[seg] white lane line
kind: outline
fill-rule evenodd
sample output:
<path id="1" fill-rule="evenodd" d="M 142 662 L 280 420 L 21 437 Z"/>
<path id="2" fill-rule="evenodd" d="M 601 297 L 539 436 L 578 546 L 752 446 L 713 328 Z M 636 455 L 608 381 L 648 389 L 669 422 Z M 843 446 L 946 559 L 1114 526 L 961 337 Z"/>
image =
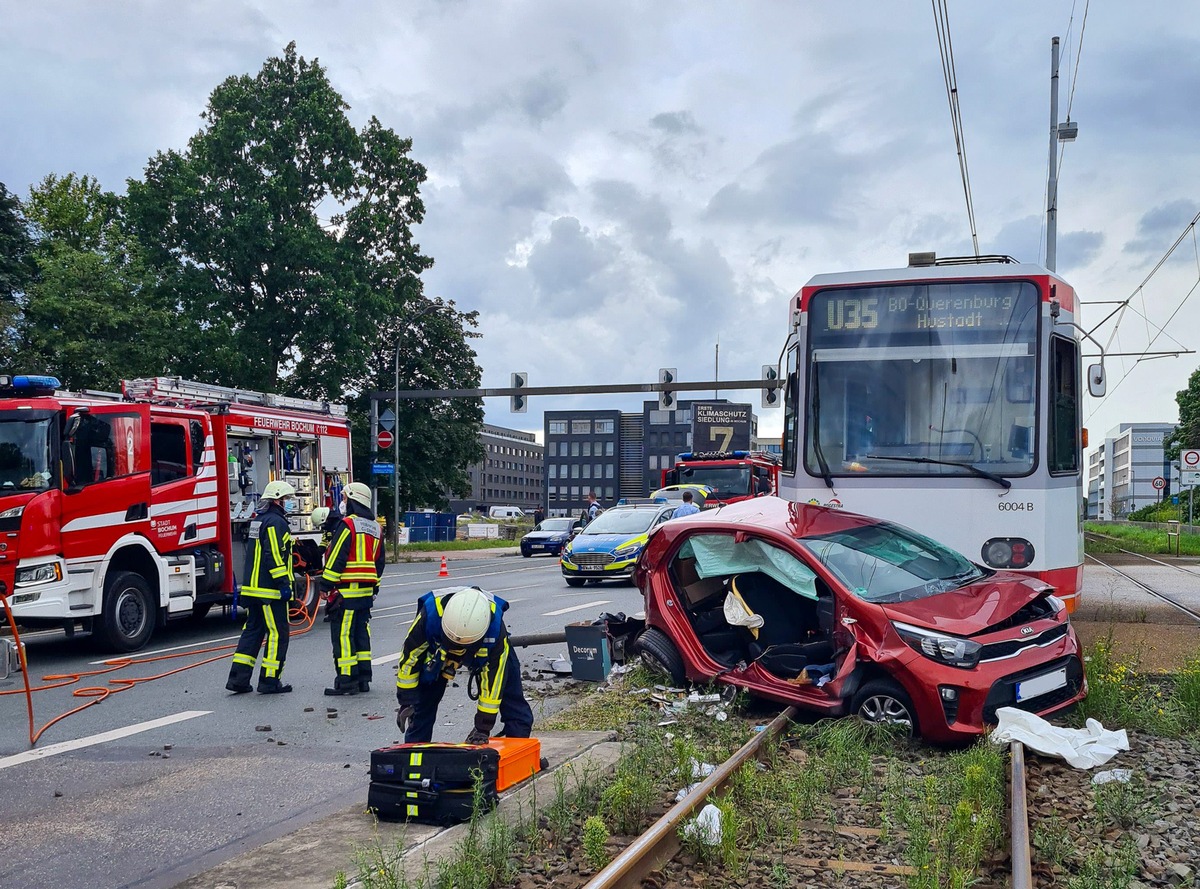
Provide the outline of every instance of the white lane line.
<path id="1" fill-rule="evenodd" d="M 0 770 L 13 766 L 108 742 L 209 714 L 213 711 L 185 711 L 173 715 L 132 725 L 87 737 L 55 744 L 0 759 Z"/>
<path id="2" fill-rule="evenodd" d="M 611 600 L 599 600 L 591 602 L 568 607 L 545 613 L 541 616 L 557 616 L 598 606 L 610 604 Z"/>
<path id="3" fill-rule="evenodd" d="M 381 585 L 384 588 L 395 588 L 409 586 L 417 586 L 431 589 L 455 585 L 456 575 L 452 575 L 448 578 L 435 577 L 431 579 L 406 581 L 395 583 L 389 583 L 393 578 L 385 576 Z M 544 570 L 541 566 L 526 568 L 520 568 L 503 571 L 496 571 L 472 574 L 457 575 L 457 577 L 468 578 L 484 577 L 515 574 L 524 572 Z M 430 586 L 431 582 L 441 582 L 434 586 Z"/>
<path id="4" fill-rule="evenodd" d="M 130 657 L 135 665 L 141 660 L 153 656 L 202 646 L 206 646 L 239 639 L 241 635 L 235 635 L 209 640 L 205 640 L 147 652 L 140 651 L 135 654 L 125 655 L 113 655 L 101 660 L 89 662 L 89 665 L 103 665 L 112 660 L 116 660 L 125 657 Z"/>

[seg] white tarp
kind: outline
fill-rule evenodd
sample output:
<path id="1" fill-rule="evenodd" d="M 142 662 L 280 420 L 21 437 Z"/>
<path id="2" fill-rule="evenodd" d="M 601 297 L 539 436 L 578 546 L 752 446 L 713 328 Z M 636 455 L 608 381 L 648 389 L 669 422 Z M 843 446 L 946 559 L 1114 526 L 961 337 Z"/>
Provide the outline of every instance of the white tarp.
<path id="1" fill-rule="evenodd" d="M 1017 740 L 1034 751 L 1063 759 L 1076 768 L 1089 769 L 1107 762 L 1119 752 L 1130 749 L 1126 730 L 1108 731 L 1095 719 L 1088 719 L 1084 729 L 1060 728 L 1033 714 L 1016 708 L 1004 707 L 997 710 L 998 725 L 990 736 L 993 743 L 1002 744 Z"/>

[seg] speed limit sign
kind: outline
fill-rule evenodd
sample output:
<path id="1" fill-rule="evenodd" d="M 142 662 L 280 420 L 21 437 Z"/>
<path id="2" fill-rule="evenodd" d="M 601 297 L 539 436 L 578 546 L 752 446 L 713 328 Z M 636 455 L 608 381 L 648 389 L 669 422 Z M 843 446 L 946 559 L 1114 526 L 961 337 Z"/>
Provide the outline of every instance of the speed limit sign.
<path id="1" fill-rule="evenodd" d="M 1152 482 L 1152 485 L 1155 490 L 1161 490 L 1165 489 L 1166 481 L 1164 477 L 1155 477 Z"/>

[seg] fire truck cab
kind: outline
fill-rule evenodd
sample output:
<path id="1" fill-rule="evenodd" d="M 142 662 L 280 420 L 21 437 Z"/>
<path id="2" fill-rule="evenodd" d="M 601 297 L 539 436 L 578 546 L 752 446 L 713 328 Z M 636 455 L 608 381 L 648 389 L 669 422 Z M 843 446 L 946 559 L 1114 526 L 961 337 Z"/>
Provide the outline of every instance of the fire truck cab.
<path id="1" fill-rule="evenodd" d="M 780 463 L 778 456 L 769 452 L 737 450 L 733 451 L 686 453 L 679 454 L 673 467 L 662 471 L 662 487 L 677 485 L 704 485 L 713 489 L 713 494 L 706 500 L 705 507 L 713 507 L 767 494 L 777 495 Z"/>
<path id="2" fill-rule="evenodd" d="M 122 393 L 64 392 L 54 377 L 0 376 L 0 591 L 9 598 L 16 621 L 26 627 L 63 627 L 70 638 L 78 631 L 93 633 L 109 648 L 127 652 L 143 648 L 155 631 L 173 619 L 204 615 L 216 603 L 230 603 L 242 567 L 248 527 L 260 493 L 270 480 L 287 479 L 297 491 L 296 510 L 288 519 L 295 537 L 320 538 L 309 517 L 314 506 L 336 504 L 341 488 L 350 481 L 350 434 L 344 406 L 190 382 L 169 376 L 122 382 Z M 295 595 L 315 599 L 316 586 L 299 583 Z"/>

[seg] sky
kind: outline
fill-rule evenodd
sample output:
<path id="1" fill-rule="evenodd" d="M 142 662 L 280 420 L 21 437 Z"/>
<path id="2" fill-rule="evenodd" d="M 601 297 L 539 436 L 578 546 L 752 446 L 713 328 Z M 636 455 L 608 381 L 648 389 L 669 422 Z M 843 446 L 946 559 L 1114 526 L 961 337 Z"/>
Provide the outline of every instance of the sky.
<path id="1" fill-rule="evenodd" d="M 535 0 L 247 0 L 0 1 L 0 181 L 21 197 L 46 174 L 87 173 L 118 193 L 158 150 L 184 149 L 212 90 L 227 76 L 254 72 L 293 39 L 303 57 L 320 59 L 358 127 L 372 116 L 413 142 L 412 156 L 427 168 L 425 222 L 415 231 L 422 250 L 436 262 L 425 276 L 425 293 L 480 313 L 477 348 L 485 388 L 508 387 L 511 372 L 527 371 L 531 387 L 654 382 L 661 367 L 676 367 L 682 380 L 751 379 L 778 359 L 787 333 L 788 299 L 817 273 L 902 267 L 910 250 L 969 255 L 972 243 L 932 5 L 904 0 L 858 2 Z M 980 251 L 1044 262 L 1052 37 L 1062 38 L 1059 118 L 1079 121 L 1079 140 L 1064 145 L 1059 164 L 1057 270 L 1084 300 L 1083 325 L 1107 351 L 1108 397 L 1084 402 L 1093 444 L 1118 423 L 1177 421 L 1176 395 L 1200 363 L 1195 353 L 1143 361 L 1111 354 L 1193 350 L 1200 341 L 1200 264 L 1192 222 L 1200 211 L 1200 23 L 1193 2 L 1088 5 L 1087 0 L 1016 0 L 1002 4 L 950 1 L 948 11 L 962 128 Z M 510 414 L 506 397 L 485 401 L 487 423 L 541 433 L 543 411 L 579 408 L 639 410 L 645 394 L 531 398 L 528 414 Z M 758 408 L 759 392 L 720 393 L 755 406 L 762 435 L 779 435 L 782 412 Z"/>

